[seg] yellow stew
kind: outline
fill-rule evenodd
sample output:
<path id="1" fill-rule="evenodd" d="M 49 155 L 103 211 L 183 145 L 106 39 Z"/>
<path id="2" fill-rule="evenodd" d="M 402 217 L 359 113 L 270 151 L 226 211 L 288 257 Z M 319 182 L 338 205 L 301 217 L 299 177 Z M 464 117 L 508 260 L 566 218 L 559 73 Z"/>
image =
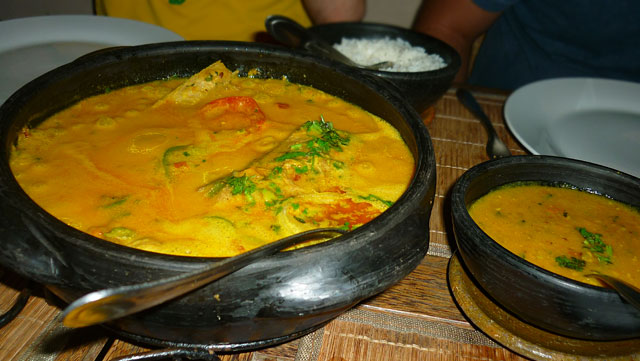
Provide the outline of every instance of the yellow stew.
<path id="1" fill-rule="evenodd" d="M 168 254 L 200 256 L 230 256 L 304 230 L 328 226 L 352 229 L 369 221 L 391 206 L 406 189 L 414 171 L 414 160 L 396 129 L 381 119 L 340 99 L 312 88 L 290 83 L 286 79 L 268 80 L 237 76 L 218 62 L 188 79 L 172 79 L 124 88 L 84 100 L 52 117 L 34 129 L 24 129 L 11 156 L 11 167 L 18 181 L 33 200 L 57 218 L 76 228 L 109 241 L 136 248 Z"/>
<path id="2" fill-rule="evenodd" d="M 595 280 L 584 275 L 592 273 L 601 273 L 617 277 L 640 287 L 640 215 L 636 209 L 605 197 L 569 188 L 527 184 L 515 184 L 498 188 L 474 202 L 469 209 L 470 215 L 483 231 L 509 251 L 540 267 L 575 280 L 595 285 L 601 285 Z"/>

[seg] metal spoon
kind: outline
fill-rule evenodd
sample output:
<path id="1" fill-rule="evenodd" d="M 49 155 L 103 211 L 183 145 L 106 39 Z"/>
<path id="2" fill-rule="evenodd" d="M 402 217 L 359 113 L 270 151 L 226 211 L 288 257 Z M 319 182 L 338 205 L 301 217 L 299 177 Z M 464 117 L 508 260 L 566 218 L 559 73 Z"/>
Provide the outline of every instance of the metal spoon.
<path id="1" fill-rule="evenodd" d="M 338 234 L 344 234 L 348 231 L 336 228 L 320 228 L 299 233 L 265 245 L 241 254 L 212 264 L 204 268 L 189 273 L 155 281 L 124 286 L 92 292 L 72 302 L 63 312 L 63 324 L 68 327 L 84 327 L 113 320 L 142 311 L 180 296 L 238 270 L 257 260 L 281 250 L 312 239 L 325 238 Z"/>
<path id="2" fill-rule="evenodd" d="M 510 156 L 511 154 L 508 148 L 499 138 L 490 120 L 475 99 L 471 92 L 463 88 L 459 88 L 456 93 L 458 99 L 467 109 L 479 119 L 486 130 L 488 134 L 488 141 L 486 147 L 486 152 L 491 159 Z"/>
<path id="3" fill-rule="evenodd" d="M 633 306 L 640 310 L 640 290 L 632 285 L 628 283 L 617 278 L 602 274 L 588 274 L 585 276 L 595 278 L 610 286 L 619 293 L 619 295 Z"/>
<path id="4" fill-rule="evenodd" d="M 289 18 L 278 15 L 270 15 L 265 21 L 265 26 L 269 34 L 278 41 L 288 46 L 303 48 L 312 53 L 321 56 L 335 60 L 349 65 L 366 69 L 377 70 L 393 67 L 393 62 L 387 61 L 369 65 L 364 65 L 356 63 L 337 50 L 330 44 L 315 36 L 297 22 Z"/>

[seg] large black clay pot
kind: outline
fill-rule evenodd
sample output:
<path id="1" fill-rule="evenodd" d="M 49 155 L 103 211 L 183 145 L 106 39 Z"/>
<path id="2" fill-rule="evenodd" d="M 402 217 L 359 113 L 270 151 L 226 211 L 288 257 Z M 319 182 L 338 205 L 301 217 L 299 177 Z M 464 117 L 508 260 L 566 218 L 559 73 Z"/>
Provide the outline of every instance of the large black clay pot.
<path id="1" fill-rule="evenodd" d="M 65 301 L 69 302 L 92 290 L 159 279 L 200 268 L 216 259 L 181 257 L 155 254 L 119 246 L 93 237 L 70 227 L 52 217 L 30 200 L 14 179 L 8 164 L 11 148 L 23 127 L 34 127 L 47 117 L 86 97 L 102 93 L 106 90 L 173 76 L 189 76 L 217 60 L 243 73 L 256 67 L 262 77 L 287 78 L 294 82 L 308 85 L 345 99 L 385 119 L 398 129 L 415 157 L 415 173 L 407 191 L 393 206 L 373 221 L 343 236 L 320 245 L 278 254 L 251 265 L 199 290 L 153 309 L 111 323 L 107 326 L 136 340 L 155 345 L 216 345 L 218 350 L 244 350 L 283 342 L 315 329 L 360 301 L 384 290 L 405 276 L 417 266 L 427 251 L 429 240 L 428 224 L 435 188 L 435 160 L 430 138 L 417 113 L 395 90 L 353 69 L 279 47 L 245 43 L 203 42 L 169 43 L 110 49 L 88 55 L 46 74 L 23 87 L 7 100 L 0 110 L 0 237 L 3 243 L 0 249 L 0 261 L 4 266 L 45 285 Z"/>

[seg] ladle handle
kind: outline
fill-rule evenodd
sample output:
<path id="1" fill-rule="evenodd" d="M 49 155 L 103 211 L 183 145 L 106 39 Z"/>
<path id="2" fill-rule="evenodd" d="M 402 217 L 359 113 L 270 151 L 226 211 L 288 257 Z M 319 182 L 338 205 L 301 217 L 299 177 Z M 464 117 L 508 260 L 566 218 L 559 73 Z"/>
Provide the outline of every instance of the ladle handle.
<path id="1" fill-rule="evenodd" d="M 621 297 L 637 309 L 640 310 L 640 289 L 628 283 L 617 278 L 602 274 L 587 274 L 586 276 L 598 279 L 611 287 L 618 292 Z"/>
<path id="2" fill-rule="evenodd" d="M 292 246 L 312 239 L 323 238 L 330 238 L 329 235 L 343 234 L 347 231 L 337 228 L 320 228 L 299 233 L 262 246 L 233 257 L 214 263 L 207 267 L 189 273 L 155 281 L 124 286 L 92 292 L 72 302 L 63 312 L 63 324 L 68 327 L 84 327 L 113 320 L 139 312 L 173 299 L 205 285 L 248 265 L 253 262 Z"/>
<path id="3" fill-rule="evenodd" d="M 265 26 L 269 34 L 274 37 L 274 39 L 285 45 L 296 48 L 304 48 L 305 43 L 311 40 L 308 31 L 303 26 L 291 19 L 280 15 L 271 15 L 265 19 Z"/>
<path id="4" fill-rule="evenodd" d="M 354 66 L 360 66 L 337 50 L 330 44 L 321 39 L 314 36 L 304 27 L 292 19 L 279 15 L 270 15 L 265 21 L 265 26 L 268 33 L 276 40 L 288 46 L 296 48 L 301 48 L 306 50 L 313 54 L 331 59 Z"/>

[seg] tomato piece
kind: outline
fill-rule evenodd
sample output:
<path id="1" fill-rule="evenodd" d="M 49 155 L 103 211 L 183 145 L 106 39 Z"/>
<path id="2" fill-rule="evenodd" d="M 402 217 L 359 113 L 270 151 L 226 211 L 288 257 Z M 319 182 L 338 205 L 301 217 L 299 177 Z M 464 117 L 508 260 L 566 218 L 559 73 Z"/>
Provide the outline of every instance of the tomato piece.
<path id="1" fill-rule="evenodd" d="M 380 211 L 367 202 L 355 202 L 350 199 L 344 199 L 334 204 L 318 204 L 312 205 L 308 204 L 304 205 L 319 212 L 312 218 L 317 222 L 324 222 L 329 221 L 330 223 L 339 225 L 348 224 L 350 229 L 355 225 L 361 225 L 368 222 L 380 214 Z"/>
<path id="2" fill-rule="evenodd" d="M 200 112 L 207 122 L 208 127 L 214 130 L 237 130 L 244 129 L 248 130 L 253 129 L 260 128 L 265 121 L 265 116 L 258 104 L 253 98 L 246 96 L 230 96 L 213 100 L 201 108 Z"/>

